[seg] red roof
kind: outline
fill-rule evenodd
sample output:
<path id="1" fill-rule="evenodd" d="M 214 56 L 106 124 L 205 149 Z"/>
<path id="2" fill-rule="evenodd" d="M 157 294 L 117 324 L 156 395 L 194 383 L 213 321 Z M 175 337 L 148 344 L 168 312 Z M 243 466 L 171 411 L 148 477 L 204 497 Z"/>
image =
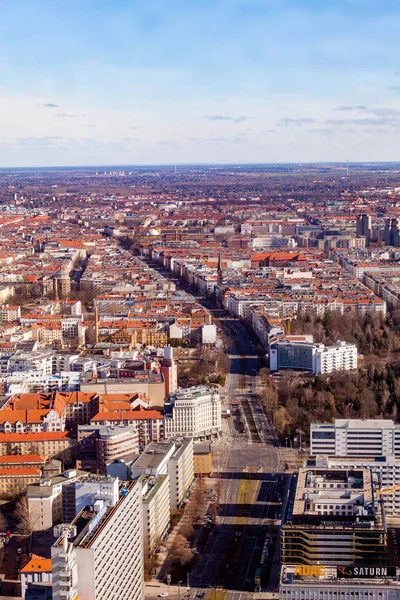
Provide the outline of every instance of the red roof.
<path id="1" fill-rule="evenodd" d="M 130 410 L 131 411 L 111 412 L 100 412 L 95 415 L 91 420 L 91 422 L 106 421 L 112 421 L 129 420 L 133 421 L 142 420 L 153 420 L 162 419 L 163 415 L 159 411 L 153 410 L 146 410 L 142 411 Z"/>

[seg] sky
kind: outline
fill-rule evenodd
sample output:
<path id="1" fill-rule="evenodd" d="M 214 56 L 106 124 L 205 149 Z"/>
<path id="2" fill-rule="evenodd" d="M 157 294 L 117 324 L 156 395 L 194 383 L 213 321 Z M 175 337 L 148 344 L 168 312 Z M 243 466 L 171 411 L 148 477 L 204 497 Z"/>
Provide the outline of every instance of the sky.
<path id="1" fill-rule="evenodd" d="M 0 0 L 0 167 L 134 164 L 322 162 L 327 161 L 395 161 L 400 159 L 400 0 L 67 0 Z"/>

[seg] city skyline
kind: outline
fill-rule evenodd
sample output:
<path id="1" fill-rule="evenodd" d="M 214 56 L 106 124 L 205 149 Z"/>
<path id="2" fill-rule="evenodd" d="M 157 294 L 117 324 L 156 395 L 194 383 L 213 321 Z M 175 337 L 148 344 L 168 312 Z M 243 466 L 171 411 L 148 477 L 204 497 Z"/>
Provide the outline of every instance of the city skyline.
<path id="1" fill-rule="evenodd" d="M 314 1 L 224 0 L 185 3 L 181 0 L 151 2 L 151 6 L 125 1 L 111 6 L 106 2 L 70 2 L 67 7 L 52 7 L 42 0 L 33 5 L 25 0 L 19 3 L 3 2 L 0 47 L 1 86 L 0 91 L 0 167 L 33 166 L 124 164 L 328 162 L 395 160 L 400 119 L 400 72 L 396 63 L 398 8 L 388 0 L 382 2 L 341 0 L 329 6 Z"/>

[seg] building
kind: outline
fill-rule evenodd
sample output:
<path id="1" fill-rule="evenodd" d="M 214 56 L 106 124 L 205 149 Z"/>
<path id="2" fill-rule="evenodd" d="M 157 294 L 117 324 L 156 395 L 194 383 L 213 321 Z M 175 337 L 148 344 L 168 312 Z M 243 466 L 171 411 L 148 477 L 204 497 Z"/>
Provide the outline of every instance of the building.
<path id="1" fill-rule="evenodd" d="M 21 596 L 25 599 L 25 594 L 30 584 L 45 583 L 51 583 L 52 579 L 52 563 L 51 559 L 42 557 L 31 553 L 29 562 L 20 570 L 21 588 Z"/>
<path id="2" fill-rule="evenodd" d="M 166 436 L 175 436 L 190 437 L 194 439 L 209 439 L 213 437 L 217 437 L 221 431 L 221 402 L 219 394 L 217 390 L 203 386 L 198 386 L 179 390 L 169 396 L 164 405 L 164 424 Z"/>
<path id="3" fill-rule="evenodd" d="M 73 521 L 77 515 L 84 507 L 93 506 L 98 501 L 103 502 L 105 506 L 114 507 L 118 501 L 119 495 L 119 479 L 108 476 L 98 475 L 96 476 L 92 475 L 70 482 L 62 486 L 62 499 L 63 521 L 68 523 Z"/>
<path id="4" fill-rule="evenodd" d="M 151 475 L 141 475 L 138 481 L 141 485 L 142 489 L 143 521 L 143 539 L 145 556 L 150 556 L 153 552 L 157 550 L 160 542 L 164 537 L 168 530 L 170 522 L 170 489 L 169 474 L 155 476 Z"/>
<path id="5" fill-rule="evenodd" d="M 174 359 L 173 353 L 173 349 L 170 345 L 164 348 L 164 357 L 161 363 L 160 370 L 163 376 L 165 384 L 165 397 L 167 397 L 172 393 L 176 391 L 177 387 L 178 378 L 177 373 L 177 365 Z"/>
<path id="6" fill-rule="evenodd" d="M 356 234 L 357 238 L 364 237 L 366 238 L 366 246 L 368 247 L 370 244 L 372 233 L 372 216 L 366 213 L 362 213 L 357 215 L 356 220 Z"/>
<path id="7" fill-rule="evenodd" d="M 400 218 L 392 218 L 385 221 L 385 228 L 384 235 L 385 245 L 399 247 L 400 245 Z"/>
<path id="8" fill-rule="evenodd" d="M 340 469 L 312 468 L 304 468 L 299 470 L 297 481 L 292 486 L 288 503 L 288 508 L 281 531 L 281 564 L 292 565 L 318 565 L 333 566 L 346 565 L 367 566 L 386 565 L 387 557 L 386 552 L 387 546 L 386 527 L 381 505 L 376 497 L 377 482 L 369 469 L 344 470 Z"/>
<path id="9" fill-rule="evenodd" d="M 35 483 L 28 486 L 26 495 L 27 499 L 28 509 L 32 525 L 34 531 L 40 531 L 49 529 L 56 523 L 61 522 L 63 518 L 62 489 L 64 485 L 67 485 L 87 475 L 85 472 L 73 469 L 65 471 L 63 474 L 57 474 L 51 477 L 44 478 Z"/>
<path id="10" fill-rule="evenodd" d="M 283 565 L 281 572 L 279 594 L 279 600 L 319 600 L 323 599 L 346 600 L 398 600 L 400 596 L 400 582 L 394 577 L 385 576 L 386 569 L 384 565 L 377 565 L 377 570 L 373 571 L 370 577 L 364 575 L 357 578 L 357 575 L 344 578 L 338 576 L 338 567 L 328 567 L 322 566 L 315 571 L 318 575 L 301 575 L 297 574 L 300 570 L 297 565 Z M 375 572 L 380 573 L 375 577 Z"/>
<path id="11" fill-rule="evenodd" d="M 400 424 L 396 424 L 391 420 L 372 419 L 368 420 L 354 419 L 335 419 L 334 424 L 310 424 L 310 455 L 320 454 L 329 456 L 348 457 L 372 457 L 394 455 L 400 459 Z"/>
<path id="12" fill-rule="evenodd" d="M 131 454 L 137 454 L 139 447 L 139 437 L 137 428 L 134 426 L 127 426 L 121 425 L 116 422 L 113 426 L 108 426 L 96 424 L 82 426 L 78 426 L 79 456 L 76 462 L 76 467 L 95 472 L 100 472 L 105 473 L 107 463 L 117 460 Z M 116 415 L 118 413 L 109 413 Z"/>
<path id="13" fill-rule="evenodd" d="M 0 468 L 0 497 L 18 494 L 24 492 L 28 485 L 37 482 L 41 479 L 41 469 L 34 467 L 10 467 L 6 468 Z"/>
<path id="14" fill-rule="evenodd" d="M 270 371 L 277 371 L 284 369 L 307 371 L 317 374 L 325 374 L 342 370 L 353 370 L 357 368 L 357 358 L 358 354 L 356 345 L 342 341 L 337 341 L 335 346 L 326 346 L 323 344 L 308 343 L 283 340 L 271 344 L 270 349 Z"/>
<path id="15" fill-rule="evenodd" d="M 132 600 L 143 600 L 144 596 L 142 512 L 141 486 L 135 483 L 119 489 L 119 499 L 115 507 L 108 507 L 99 500 L 93 510 L 83 509 L 65 531 L 66 535 L 61 535 L 51 548 L 52 560 L 53 600 L 74 600 L 78 598 L 86 600 L 118 600 L 125 598 Z M 64 533 L 59 527 L 58 534 Z"/>
<path id="16" fill-rule="evenodd" d="M 188 494 L 194 478 L 193 442 L 193 438 L 180 439 L 168 438 L 170 439 L 157 443 L 150 444 L 134 463 L 131 471 L 133 479 L 137 479 L 142 475 L 150 475 L 155 476 L 163 474 L 169 474 L 170 494 L 170 507 L 175 508 L 181 505 Z"/>
<path id="17" fill-rule="evenodd" d="M 386 490 L 381 497 L 384 503 L 385 513 L 387 522 L 398 523 L 400 516 L 400 489 L 395 489 L 389 492 L 389 489 L 400 484 L 400 460 L 393 455 L 387 456 L 373 456 L 361 458 L 351 457 L 328 457 L 318 456 L 314 459 L 308 460 L 308 465 L 336 469 L 352 469 L 367 468 L 377 475 L 380 488 Z"/>
<path id="18" fill-rule="evenodd" d="M 212 453 L 211 444 L 205 443 L 196 443 L 193 448 L 194 456 L 194 475 L 200 477 L 207 475 L 207 476 L 211 476 L 213 468 L 212 467 Z"/>
<path id="19" fill-rule="evenodd" d="M 71 450 L 76 444 L 76 440 L 66 431 L 58 432 L 22 433 L 0 433 L 0 456 L 12 454 L 38 454 L 43 455 L 46 459 L 63 454 Z"/>
<path id="20" fill-rule="evenodd" d="M 151 442 L 163 439 L 164 435 L 164 421 L 161 411 L 144 409 L 139 408 L 134 410 L 109 410 L 100 412 L 91 419 L 91 424 L 116 427 L 120 425 L 129 426 L 137 429 L 139 440 L 139 445 L 144 447 Z"/>

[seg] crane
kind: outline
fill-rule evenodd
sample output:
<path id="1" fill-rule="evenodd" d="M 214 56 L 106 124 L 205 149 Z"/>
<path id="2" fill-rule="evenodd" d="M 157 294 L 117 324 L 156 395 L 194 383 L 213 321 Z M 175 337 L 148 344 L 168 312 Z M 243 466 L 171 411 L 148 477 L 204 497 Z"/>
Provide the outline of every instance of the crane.
<path id="1" fill-rule="evenodd" d="M 379 496 L 387 494 L 400 490 L 400 484 L 397 484 L 386 488 L 384 488 L 378 491 L 377 494 Z"/>

